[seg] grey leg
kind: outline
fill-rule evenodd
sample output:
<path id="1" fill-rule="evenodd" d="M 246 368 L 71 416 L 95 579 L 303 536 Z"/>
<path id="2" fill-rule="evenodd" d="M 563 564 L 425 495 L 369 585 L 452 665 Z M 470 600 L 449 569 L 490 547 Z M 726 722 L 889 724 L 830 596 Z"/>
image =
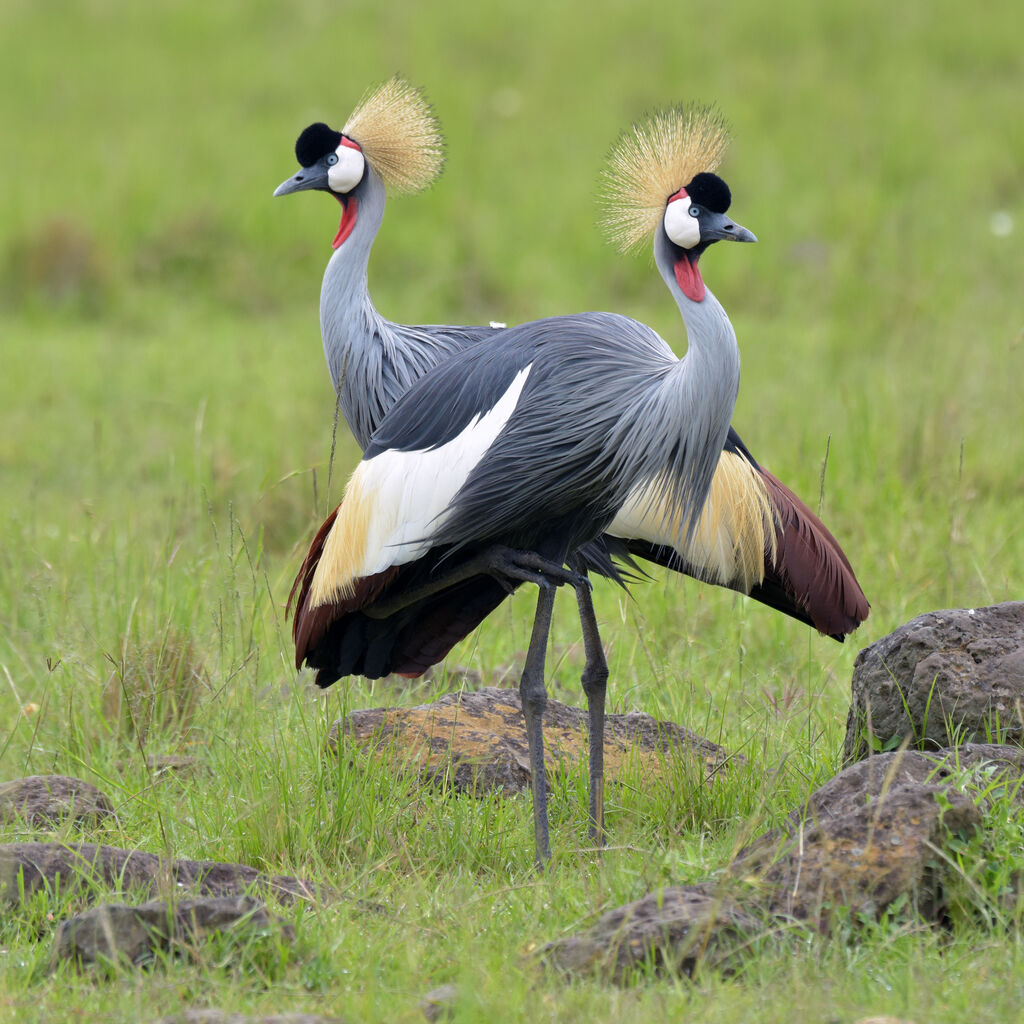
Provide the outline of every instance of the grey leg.
<path id="1" fill-rule="evenodd" d="M 547 699 L 544 677 L 546 650 L 551 621 L 556 588 L 542 585 L 539 589 L 538 603 L 529 647 L 520 684 L 520 692 L 529 748 L 535 837 L 535 865 L 541 870 L 550 858 L 550 846 L 547 809 L 547 793 L 543 743 L 542 718 Z"/>
<path id="2" fill-rule="evenodd" d="M 591 840 L 597 845 L 604 845 L 603 800 L 603 760 L 605 709 L 608 669 L 599 633 L 589 587 L 576 587 L 576 592 L 586 659 L 581 681 L 588 703 L 590 760 L 589 765 L 589 832 Z"/>

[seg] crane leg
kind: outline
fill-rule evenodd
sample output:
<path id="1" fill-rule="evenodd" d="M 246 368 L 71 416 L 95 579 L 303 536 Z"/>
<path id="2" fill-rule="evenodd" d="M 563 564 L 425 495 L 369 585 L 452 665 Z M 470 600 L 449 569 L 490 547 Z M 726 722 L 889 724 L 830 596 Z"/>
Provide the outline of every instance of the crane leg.
<path id="1" fill-rule="evenodd" d="M 538 585 L 539 595 L 532 633 L 520 683 L 520 693 L 529 750 L 535 836 L 535 864 L 541 870 L 551 857 L 547 808 L 547 790 L 542 725 L 547 696 L 544 678 L 546 651 L 557 587 L 566 584 L 573 586 L 578 595 L 585 593 L 589 602 L 590 582 L 586 575 L 564 567 L 564 550 L 558 562 L 529 551 L 521 551 L 498 545 L 494 545 L 448 572 L 411 591 L 406 591 L 394 598 L 379 600 L 363 608 L 363 613 L 372 618 L 384 618 L 429 596 L 477 575 L 489 574 L 511 593 L 520 582 L 532 582 Z M 603 720 L 603 680 L 601 707 Z"/>
<path id="2" fill-rule="evenodd" d="M 542 720 L 547 701 L 544 677 L 546 649 L 550 628 L 556 587 L 540 586 L 537 608 L 530 642 L 520 683 L 520 694 L 526 729 L 529 752 L 535 837 L 535 863 L 538 869 L 542 869 L 551 856 L 547 810 L 547 790 L 543 741 Z"/>
<path id="3" fill-rule="evenodd" d="M 585 664 L 581 680 L 588 704 L 589 736 L 589 836 L 596 845 L 604 845 L 603 801 L 605 704 L 608 674 L 608 668 L 601 641 L 589 587 L 577 587 L 576 591 L 585 655 Z"/>

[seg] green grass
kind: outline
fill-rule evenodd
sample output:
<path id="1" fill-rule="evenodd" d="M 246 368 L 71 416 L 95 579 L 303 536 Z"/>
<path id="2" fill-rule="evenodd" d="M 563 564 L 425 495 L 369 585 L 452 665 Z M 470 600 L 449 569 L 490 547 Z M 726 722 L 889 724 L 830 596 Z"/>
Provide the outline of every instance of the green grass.
<path id="1" fill-rule="evenodd" d="M 773 823 L 837 768 L 855 651 L 922 610 L 1018 598 L 1024 574 L 1021 283 L 1022 64 L 1017 6 L 1003 1 L 971 13 L 951 3 L 636 5 L 423 5 L 34 3 L 12 0 L 0 13 L 0 117 L 7 145 L 0 204 L 0 778 L 62 771 L 93 780 L 113 797 L 120 817 L 105 842 L 309 875 L 360 899 L 298 914 L 294 949 L 208 950 L 197 960 L 104 979 L 46 970 L 52 926 L 76 901 L 59 893 L 0 922 L 0 1013 L 15 1019 L 134 1019 L 198 1003 L 249 1011 L 315 1008 L 354 1020 L 419 1020 L 418 997 L 444 981 L 459 985 L 456 1019 L 852 1020 L 872 1012 L 946 1021 L 1012 1021 L 1024 992 L 1019 913 L 959 919 L 948 936 L 898 923 L 762 952 L 741 977 L 651 980 L 629 992 L 537 976 L 530 951 L 659 884 L 696 881 L 719 867 L 742 836 Z M 614 136 L 647 108 L 678 100 L 717 100 L 736 132 L 723 172 L 734 189 L 733 212 L 761 244 L 712 251 L 704 274 L 736 324 L 745 368 L 734 422 L 757 456 L 815 506 L 826 448 L 823 515 L 850 555 L 873 607 L 869 623 L 842 648 L 731 594 L 676 579 L 595 594 L 609 652 L 612 710 L 642 709 L 688 725 L 750 758 L 752 768 L 708 794 L 681 776 L 669 792 L 622 786 L 609 793 L 610 850 L 598 862 L 586 849 L 580 773 L 555 787 L 551 809 L 557 862 L 543 879 L 533 875 L 529 801 L 450 801 L 372 766 L 322 761 L 325 732 L 343 708 L 424 701 L 448 688 L 445 674 L 405 687 L 354 680 L 323 697 L 292 670 L 284 602 L 305 543 L 358 456 L 344 438 L 329 469 L 333 401 L 319 345 L 316 302 L 337 214 L 324 198 L 269 198 L 294 168 L 292 141 L 309 120 L 341 121 L 365 88 L 398 70 L 425 86 L 450 140 L 446 174 L 426 196 L 392 202 L 371 263 L 371 289 L 380 311 L 402 322 L 516 320 L 610 307 L 648 321 L 682 351 L 679 318 L 647 260 L 616 257 L 594 229 L 596 172 Z M 534 599 L 526 593 L 509 602 L 448 659 L 489 676 L 525 649 Z M 989 864 L 1021 860 L 1020 814 L 1008 807 L 988 848 L 962 851 L 965 892 L 995 897 L 1009 883 Z M 558 601 L 548 684 L 554 697 L 577 701 L 581 654 L 571 600 Z M 183 779 L 146 769 L 145 755 L 186 753 L 200 765 Z M 137 697 L 130 722 L 116 695 Z"/>

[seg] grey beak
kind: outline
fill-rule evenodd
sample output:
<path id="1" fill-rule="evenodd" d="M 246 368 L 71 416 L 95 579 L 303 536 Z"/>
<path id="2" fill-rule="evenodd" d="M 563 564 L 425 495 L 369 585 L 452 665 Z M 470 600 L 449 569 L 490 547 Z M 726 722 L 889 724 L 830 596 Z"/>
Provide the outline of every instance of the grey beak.
<path id="1" fill-rule="evenodd" d="M 328 181 L 326 173 L 316 165 L 301 169 L 302 170 L 279 185 L 273 193 L 274 197 L 281 196 L 304 190 L 319 189 L 328 189 Z"/>
<path id="2" fill-rule="evenodd" d="M 728 216 L 721 214 L 713 214 L 708 220 L 701 225 L 701 239 L 706 241 L 717 240 L 730 240 L 740 242 L 757 242 L 756 236 L 752 232 L 731 220 Z"/>

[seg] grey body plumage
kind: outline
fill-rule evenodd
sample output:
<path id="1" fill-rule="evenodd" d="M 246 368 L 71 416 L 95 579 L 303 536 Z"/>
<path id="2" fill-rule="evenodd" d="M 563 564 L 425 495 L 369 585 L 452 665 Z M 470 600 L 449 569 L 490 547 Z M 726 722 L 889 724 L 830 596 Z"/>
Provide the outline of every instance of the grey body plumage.
<path id="1" fill-rule="evenodd" d="M 682 361 L 658 334 L 637 321 L 611 313 L 588 313 L 551 318 L 508 328 L 487 345 L 477 347 L 438 366 L 400 400 L 373 439 L 364 456 L 367 461 L 386 450 L 417 451 L 443 445 L 491 407 L 521 369 L 531 368 L 514 414 L 453 500 L 448 519 L 432 540 L 458 547 L 491 539 L 514 546 L 535 549 L 539 534 L 551 533 L 554 520 L 563 521 L 569 551 L 599 535 L 640 480 L 665 479 L 669 502 L 683 523 L 695 521 L 706 496 L 727 432 L 740 377 L 738 350 L 731 324 L 711 293 L 686 314 L 699 327 Z"/>

